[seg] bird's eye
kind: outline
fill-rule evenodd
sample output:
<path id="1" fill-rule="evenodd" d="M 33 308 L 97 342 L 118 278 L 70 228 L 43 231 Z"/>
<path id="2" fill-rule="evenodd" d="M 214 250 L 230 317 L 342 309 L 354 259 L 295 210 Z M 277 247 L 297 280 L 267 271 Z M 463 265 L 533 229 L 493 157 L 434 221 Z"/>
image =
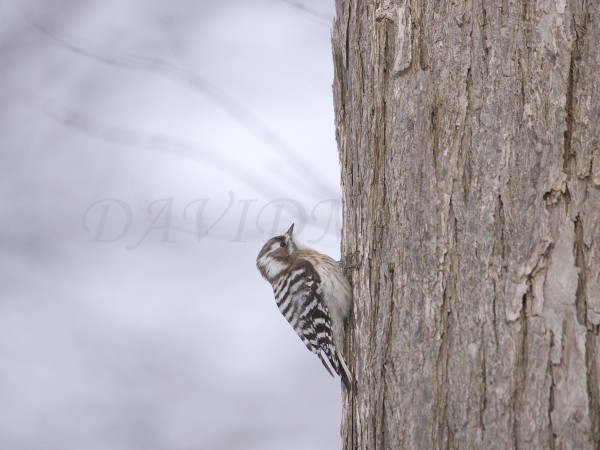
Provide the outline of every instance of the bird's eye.
<path id="1" fill-rule="evenodd" d="M 286 242 L 284 241 L 280 243 L 280 247 L 285 247 L 286 246 Z"/>

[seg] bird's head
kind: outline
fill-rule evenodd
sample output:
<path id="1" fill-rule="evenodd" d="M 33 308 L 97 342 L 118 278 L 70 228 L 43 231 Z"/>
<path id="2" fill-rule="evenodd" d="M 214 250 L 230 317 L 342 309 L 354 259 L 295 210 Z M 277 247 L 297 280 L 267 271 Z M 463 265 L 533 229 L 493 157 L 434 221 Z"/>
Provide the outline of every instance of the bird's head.
<path id="1" fill-rule="evenodd" d="M 257 257 L 256 264 L 258 269 L 264 278 L 271 282 L 277 278 L 281 273 L 290 267 L 294 260 L 298 247 L 294 240 L 293 233 L 294 224 L 293 223 L 286 233 L 282 235 L 273 237 L 265 243 Z"/>

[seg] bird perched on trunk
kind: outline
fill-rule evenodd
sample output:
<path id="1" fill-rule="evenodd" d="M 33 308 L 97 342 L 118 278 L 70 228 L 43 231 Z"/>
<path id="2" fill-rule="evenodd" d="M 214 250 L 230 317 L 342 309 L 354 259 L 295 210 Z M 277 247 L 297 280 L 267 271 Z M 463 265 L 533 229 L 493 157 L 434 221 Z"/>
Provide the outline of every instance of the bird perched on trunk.
<path id="1" fill-rule="evenodd" d="M 323 356 L 324 355 L 349 390 L 353 379 L 341 352 L 344 341 L 344 321 L 349 314 L 352 302 L 352 292 L 350 284 L 343 274 L 338 262 L 315 250 L 301 246 L 293 238 L 293 224 L 284 235 L 274 237 L 267 241 L 257 256 L 256 265 L 262 276 L 272 285 L 276 302 L 280 311 L 296 332 L 307 348 L 318 356 L 329 373 L 333 375 Z"/>

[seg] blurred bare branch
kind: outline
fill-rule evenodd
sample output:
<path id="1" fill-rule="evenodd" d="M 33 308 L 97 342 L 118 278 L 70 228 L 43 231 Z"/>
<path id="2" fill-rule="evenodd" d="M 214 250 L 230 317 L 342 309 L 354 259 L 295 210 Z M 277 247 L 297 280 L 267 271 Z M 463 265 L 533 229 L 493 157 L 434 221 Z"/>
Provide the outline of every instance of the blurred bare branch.
<path id="1" fill-rule="evenodd" d="M 330 16 L 312 8 L 303 3 L 295 1 L 287 0 L 279 0 L 279 1 L 288 5 L 302 12 L 320 20 L 321 21 L 327 24 L 327 26 L 331 26 L 334 18 Z"/>
<path id="2" fill-rule="evenodd" d="M 276 186 L 270 183 L 263 178 L 255 176 L 247 167 L 232 159 L 224 156 L 225 152 L 199 146 L 195 144 L 160 135 L 155 135 L 119 127 L 103 124 L 82 111 L 71 107 L 64 106 L 42 94 L 33 91 L 7 75 L 1 75 L 0 80 L 0 89 L 5 95 L 63 125 L 100 140 L 117 144 L 146 149 L 188 159 L 211 167 L 227 175 L 233 175 L 244 183 L 267 197 L 272 196 L 277 190 Z"/>
<path id="3" fill-rule="evenodd" d="M 72 37 L 68 37 L 24 15 L 25 21 L 49 40 L 79 55 L 107 64 L 122 68 L 138 70 L 147 70 L 184 81 L 192 88 L 203 93 L 231 117 L 263 143 L 270 153 L 283 162 L 289 169 L 292 176 L 304 181 L 308 189 L 321 195 L 326 194 L 332 196 L 337 195 L 328 183 L 315 174 L 315 170 L 300 154 L 247 107 L 223 90 L 197 74 L 185 68 L 158 58 L 118 53 L 113 50 L 109 51 L 93 43 Z"/>

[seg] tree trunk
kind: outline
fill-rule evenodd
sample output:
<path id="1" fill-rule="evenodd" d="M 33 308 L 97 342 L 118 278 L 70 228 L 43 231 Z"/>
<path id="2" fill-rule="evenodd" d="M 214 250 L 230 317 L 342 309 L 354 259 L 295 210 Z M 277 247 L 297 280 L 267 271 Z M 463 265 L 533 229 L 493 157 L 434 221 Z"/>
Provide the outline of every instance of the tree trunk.
<path id="1" fill-rule="evenodd" d="M 344 206 L 343 253 L 354 288 L 355 301 L 346 352 L 357 383 L 350 395 L 345 396 L 342 431 L 345 449 L 523 448 L 532 449 L 600 449 L 600 4 L 597 0 L 397 1 L 338 0 L 333 35 L 335 73 L 334 88 L 337 135 L 341 159 Z"/>

